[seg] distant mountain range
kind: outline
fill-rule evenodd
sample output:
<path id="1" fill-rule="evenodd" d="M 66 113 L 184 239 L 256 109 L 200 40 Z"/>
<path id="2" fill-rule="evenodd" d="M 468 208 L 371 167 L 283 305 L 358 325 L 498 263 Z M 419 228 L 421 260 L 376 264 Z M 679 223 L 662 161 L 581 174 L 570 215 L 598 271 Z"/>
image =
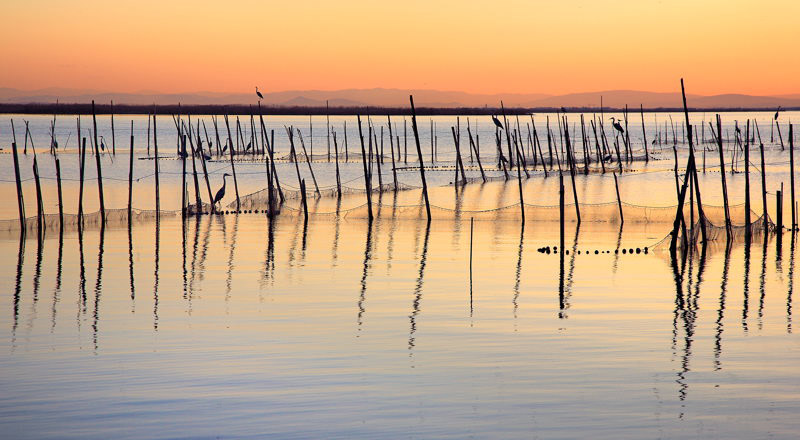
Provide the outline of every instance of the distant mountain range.
<path id="1" fill-rule="evenodd" d="M 643 106 L 650 109 L 659 108 L 678 108 L 682 106 L 681 94 L 677 93 L 662 93 L 628 90 L 616 90 L 558 95 L 536 94 L 479 94 L 454 91 L 390 89 L 376 88 L 372 89 L 316 90 L 304 90 L 264 93 L 262 105 L 290 107 L 325 107 L 326 103 L 332 107 L 408 107 L 408 95 L 413 93 L 417 107 L 457 108 L 462 107 L 499 107 L 501 100 L 506 107 L 541 108 L 585 108 L 600 107 L 601 99 L 605 108 L 621 108 L 627 105 L 633 109 Z M 116 93 L 104 91 L 83 89 L 49 88 L 34 90 L 21 90 L 10 88 L 0 88 L 0 104 L 55 103 L 87 103 L 93 100 L 104 104 L 112 101 L 116 104 L 143 105 L 155 104 L 162 105 L 245 105 L 258 103 L 255 92 L 239 94 L 208 92 L 169 94 L 150 91 L 131 93 Z M 711 96 L 687 95 L 687 101 L 691 108 L 753 108 L 800 107 L 800 94 L 789 94 L 773 96 L 758 96 L 739 94 L 723 94 Z"/>

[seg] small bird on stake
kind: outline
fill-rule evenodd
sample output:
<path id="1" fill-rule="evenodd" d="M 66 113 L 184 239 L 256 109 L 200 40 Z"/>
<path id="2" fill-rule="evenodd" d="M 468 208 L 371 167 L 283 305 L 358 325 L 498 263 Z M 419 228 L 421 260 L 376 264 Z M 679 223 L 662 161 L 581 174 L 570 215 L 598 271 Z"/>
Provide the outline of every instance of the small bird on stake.
<path id="1" fill-rule="evenodd" d="M 223 183 L 222 187 L 218 190 L 213 199 L 212 204 L 213 205 L 221 201 L 225 194 L 226 190 L 226 177 L 230 176 L 230 174 L 224 172 L 223 177 Z"/>
<path id="2" fill-rule="evenodd" d="M 624 134 L 624 130 L 620 123 L 613 117 L 609 118 L 612 120 L 613 126 L 614 128 L 622 134 Z"/>
<path id="3" fill-rule="evenodd" d="M 256 93 L 259 99 L 262 100 L 263 98 L 263 96 L 261 92 L 259 91 L 257 86 L 254 88 L 256 89 Z"/>
<path id="4" fill-rule="evenodd" d="M 495 115 L 491 115 L 492 120 L 497 127 L 501 129 L 503 129 L 503 125 Z"/>
<path id="5" fill-rule="evenodd" d="M 774 120 L 777 120 L 779 116 L 780 111 L 782 110 L 780 105 L 774 115 Z"/>

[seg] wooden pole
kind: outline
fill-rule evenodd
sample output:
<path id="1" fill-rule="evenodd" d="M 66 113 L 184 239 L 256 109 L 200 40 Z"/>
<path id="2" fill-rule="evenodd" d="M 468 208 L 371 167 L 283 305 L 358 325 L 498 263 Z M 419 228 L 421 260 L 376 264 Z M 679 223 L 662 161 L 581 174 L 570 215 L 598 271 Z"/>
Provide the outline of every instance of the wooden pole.
<path id="1" fill-rule="evenodd" d="M 157 114 L 154 106 L 153 115 L 153 137 L 154 159 L 155 190 L 155 201 L 156 219 L 160 218 L 160 204 L 159 171 L 159 159 L 158 155 L 157 132 Z"/>
<path id="2" fill-rule="evenodd" d="M 565 239 L 565 191 L 563 179 L 563 172 L 559 172 L 559 199 L 560 227 L 560 239 L 559 250 L 562 254 L 564 253 Z"/>
<path id="3" fill-rule="evenodd" d="M 327 158 L 328 162 L 330 162 L 331 142 L 331 132 L 329 114 L 329 104 L 327 99 L 326 102 L 326 114 L 327 136 Z"/>
<path id="4" fill-rule="evenodd" d="M 112 99 L 110 107 L 111 119 L 112 141 L 112 154 L 115 155 L 115 134 L 114 113 L 114 106 L 113 101 Z"/>
<path id="5" fill-rule="evenodd" d="M 525 220 L 525 207 L 523 195 L 523 187 L 521 175 L 521 170 L 523 161 L 519 150 L 518 137 L 518 131 L 515 131 L 514 136 L 514 143 L 515 147 L 517 159 L 517 169 L 520 204 L 521 221 L 524 226 Z"/>
<path id="6" fill-rule="evenodd" d="M 234 158 L 233 143 L 231 137 L 230 127 L 227 112 L 225 115 L 225 121 L 227 129 L 229 145 L 229 151 L 230 161 L 232 172 L 232 176 L 234 180 L 234 185 L 236 197 L 236 211 L 238 212 L 240 209 L 240 200 L 238 188 L 238 183 L 235 168 Z"/>
<path id="7" fill-rule="evenodd" d="M 14 164 L 15 178 L 17 195 L 18 207 L 20 226 L 20 230 L 24 231 L 25 229 L 26 219 L 24 203 L 24 196 L 21 183 L 21 176 L 18 156 L 18 152 L 15 134 L 13 126 L 13 119 L 12 122 L 12 130 L 14 139 L 12 143 L 13 160 Z"/>
<path id="8" fill-rule="evenodd" d="M 390 147 L 392 152 L 391 157 L 392 163 L 392 167 L 394 186 L 394 190 L 397 191 L 398 189 L 398 183 L 396 170 L 395 153 L 394 146 L 393 133 L 391 119 L 389 115 L 387 115 L 387 119 L 388 123 L 389 131 Z M 337 167 L 337 183 L 338 181 L 338 165 Z M 399 157 L 399 151 L 398 154 Z"/>
<path id="9" fill-rule="evenodd" d="M 728 241 L 730 241 L 732 237 L 732 229 L 727 193 L 727 187 L 725 175 L 725 163 L 723 153 L 722 131 L 722 127 L 720 115 L 716 114 L 717 124 L 717 128 L 716 135 L 718 146 L 720 165 L 720 170 L 722 185 L 723 199 L 725 215 L 726 236 Z"/>
<path id="10" fill-rule="evenodd" d="M 44 210 L 42 198 L 42 192 L 40 183 L 40 179 L 37 158 L 34 150 L 33 171 L 35 182 L 36 195 L 37 203 L 37 227 L 39 232 L 39 236 L 41 240 L 41 234 L 44 229 Z"/>
<path id="11" fill-rule="evenodd" d="M 617 198 L 621 224 L 624 224 L 624 218 L 623 211 L 620 194 L 619 190 L 617 177 L 616 173 L 613 173 L 615 185 L 616 194 Z"/>
<path id="12" fill-rule="evenodd" d="M 569 168 L 572 184 L 573 195 L 575 206 L 578 226 L 580 226 L 581 220 L 580 210 L 575 181 L 575 168 L 574 163 L 572 159 L 571 142 L 570 143 L 569 128 L 567 122 L 566 115 L 563 120 L 565 137 L 567 151 L 567 155 L 570 159 L 569 160 Z"/>
<path id="13" fill-rule="evenodd" d="M 643 107 L 641 103 L 640 105 L 641 121 L 642 125 L 643 139 L 643 143 L 645 151 L 645 163 L 649 162 L 649 158 L 648 145 L 645 126 L 644 119 Z"/>
<path id="14" fill-rule="evenodd" d="M 745 146 L 744 151 L 745 161 L 745 240 L 749 243 L 751 237 L 751 233 L 750 196 L 749 162 L 750 136 L 750 121 L 748 118 L 747 124 Z"/>
<path id="15" fill-rule="evenodd" d="M 368 219 L 371 224 L 373 219 L 372 200 L 371 178 L 368 166 L 368 160 L 365 148 L 362 126 L 360 115 L 357 115 L 358 127 L 362 157 L 362 163 L 364 175 L 365 187 L 368 212 Z"/>
<path id="16" fill-rule="evenodd" d="M 182 185 L 181 186 L 181 198 L 182 202 L 181 211 L 181 217 L 185 219 L 187 212 L 187 202 L 186 179 L 186 160 L 187 156 L 186 145 L 186 135 L 181 134 L 180 140 L 181 156 L 182 169 L 181 178 Z"/>
<path id="17" fill-rule="evenodd" d="M 301 178 L 300 185 L 301 199 L 304 215 L 304 223 L 308 223 L 308 210 L 306 192 L 305 180 Z"/>
<path id="18" fill-rule="evenodd" d="M 60 161 L 56 153 L 54 157 L 55 161 L 56 174 L 57 184 L 58 206 L 59 218 L 60 226 L 63 228 L 64 223 L 63 206 L 62 185 L 61 182 L 61 172 Z"/>
<path id="19" fill-rule="evenodd" d="M 342 194 L 341 185 L 339 162 L 338 144 L 337 139 L 336 133 L 334 130 L 333 135 L 335 160 L 336 183 L 337 185 L 337 198 L 341 198 Z M 395 177 L 395 191 L 397 188 L 397 182 Z M 394 165 L 394 156 L 393 158 L 393 167 Z"/>
<path id="20" fill-rule="evenodd" d="M 474 152 L 476 158 L 478 163 L 482 179 L 484 183 L 487 181 L 485 174 L 475 142 L 474 142 L 470 127 L 468 126 L 467 130 L 468 132 L 470 142 L 470 146 Z M 547 173 L 545 167 L 545 175 Z"/>
<path id="21" fill-rule="evenodd" d="M 795 205 L 795 199 L 796 201 L 795 192 L 794 165 L 793 142 L 793 124 L 789 123 L 789 133 L 790 155 L 790 185 L 791 199 L 792 231 L 794 232 L 797 228 Z"/>
<path id="22" fill-rule="evenodd" d="M 95 106 L 94 100 L 92 102 L 93 124 L 94 132 L 93 133 L 95 144 L 95 155 L 97 172 L 98 192 L 100 208 L 101 224 L 104 224 L 105 220 L 105 213 L 104 196 L 102 180 L 102 169 L 100 157 L 100 150 L 99 145 L 97 142 L 97 128 Z"/>
<path id="23" fill-rule="evenodd" d="M 783 212 L 782 191 L 783 187 L 783 183 L 781 183 L 781 190 L 777 191 L 776 196 L 776 230 L 778 234 L 782 234 L 783 226 L 782 216 Z"/>
<path id="24" fill-rule="evenodd" d="M 416 111 L 414 106 L 413 95 L 409 95 L 412 115 L 412 129 L 415 137 L 416 147 L 417 147 L 421 178 L 423 187 L 423 195 L 426 205 L 426 210 L 429 223 L 431 219 L 431 212 L 424 170 L 425 170 L 419 138 L 418 129 L 416 118 Z"/>
<path id="25" fill-rule="evenodd" d="M 768 230 L 768 211 L 767 204 L 766 185 L 765 170 L 764 147 L 763 143 L 761 139 L 760 132 L 757 122 L 757 120 L 754 120 L 756 131 L 758 135 L 759 140 L 759 144 L 761 164 L 761 172 L 762 206 L 762 213 L 765 231 L 765 234 Z"/>
<path id="26" fill-rule="evenodd" d="M 134 139 L 133 128 L 134 124 L 132 119 L 131 122 L 130 146 L 129 157 L 129 165 L 128 188 L 128 220 L 130 224 L 132 217 L 132 189 L 133 175 L 134 153 Z"/>

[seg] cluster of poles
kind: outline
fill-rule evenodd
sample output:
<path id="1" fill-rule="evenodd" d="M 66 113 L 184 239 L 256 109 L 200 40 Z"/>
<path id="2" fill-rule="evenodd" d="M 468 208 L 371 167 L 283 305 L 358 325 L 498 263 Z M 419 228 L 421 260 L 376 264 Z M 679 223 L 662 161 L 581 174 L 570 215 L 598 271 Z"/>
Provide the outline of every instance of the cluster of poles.
<path id="1" fill-rule="evenodd" d="M 577 173 L 589 174 L 591 164 L 599 164 L 601 173 L 613 172 L 620 219 L 624 224 L 624 215 L 616 174 L 624 172 L 623 164 L 636 160 L 630 136 L 628 110 L 626 105 L 622 121 L 612 118 L 613 138 L 611 142 L 605 128 L 602 101 L 599 120 L 594 116 L 587 125 L 581 113 L 579 133 L 574 123 L 572 130 L 566 114 L 558 114 L 558 144 L 548 116 L 546 123 L 547 151 L 543 149 L 533 115 L 524 134 L 518 113 L 512 122 L 501 100 L 502 120 L 492 115 L 495 126 L 496 166 L 506 180 L 512 179 L 515 167 L 519 187 L 520 219 L 525 222 L 523 174 L 527 180 L 540 164 L 545 176 L 558 167 L 561 231 L 564 223 L 564 172 L 569 173 L 577 223 L 582 222 L 575 179 Z M 268 218 L 278 214 L 286 198 L 277 172 L 274 130 L 267 130 L 259 101 L 257 114 L 250 112 L 250 130 L 236 116 L 234 130 L 227 114 L 223 115 L 225 132 L 221 130 L 217 116 L 212 116 L 214 138 L 210 137 L 204 121 L 188 115 L 171 115 L 178 135 L 177 154 L 181 162 L 181 212 L 183 217 L 217 212 L 217 204 L 226 194 L 226 177 L 231 176 L 234 183 L 236 213 L 242 210 L 236 168 L 237 157 L 259 158 L 265 162 Z M 678 173 L 678 130 L 670 117 L 675 165 L 674 170 L 678 207 L 673 229 L 670 248 L 675 250 L 679 236 L 684 246 L 688 244 L 687 222 L 683 217 L 683 207 L 688 195 L 690 210 L 689 229 L 694 225 L 694 211 L 696 206 L 703 242 L 707 239 L 706 220 L 703 212 L 694 151 L 695 143 L 706 144 L 705 125 L 701 124 L 701 137 L 690 123 L 684 94 L 685 124 L 681 124 L 681 135 L 689 147 L 689 157 L 682 185 Z M 374 219 L 372 193 L 384 191 L 382 165 L 385 159 L 383 126 L 378 130 L 368 118 L 365 136 L 360 114 L 357 119 L 364 184 L 369 220 Z M 91 148 L 87 150 L 87 137 L 81 137 L 81 118 L 77 117 L 80 179 L 78 202 L 78 225 L 83 223 L 83 204 L 87 154 L 94 157 L 96 168 L 100 222 L 106 219 L 101 155 L 106 149 L 105 140 L 98 136 L 96 106 L 92 101 Z M 764 149 L 757 123 L 747 120 L 745 134 L 736 123 L 731 173 L 744 154 L 746 235 L 750 236 L 749 150 L 757 135 L 761 154 L 762 201 L 765 227 L 768 223 Z M 288 161 L 294 163 L 305 222 L 308 218 L 307 187 L 300 170 L 300 150 L 307 165 L 317 196 L 321 193 L 313 168 L 313 128 L 309 119 L 310 154 L 301 131 L 293 126 L 284 126 L 290 147 Z M 397 171 L 414 169 L 399 166 L 400 160 L 408 165 L 408 139 L 405 117 L 403 121 L 403 156 L 398 128 L 387 115 L 393 190 L 399 190 Z M 148 158 L 153 160 L 155 211 L 157 217 L 160 211 L 159 151 L 155 107 L 148 117 L 147 140 Z M 428 222 L 432 219 L 425 165 L 413 96 L 409 96 L 411 125 Z M 717 114 L 716 125 L 709 123 L 711 142 L 718 147 L 724 201 L 726 237 L 731 240 L 732 230 L 728 200 L 721 119 Z M 24 151 L 27 155 L 28 139 L 34 152 L 33 173 L 35 182 L 38 232 L 42 233 L 45 213 L 36 150 L 26 121 Z M 450 129 L 455 149 L 455 186 L 468 183 L 462 148 L 461 123 L 459 119 Z M 12 119 L 12 145 L 21 230 L 26 230 L 26 218 L 15 126 Z M 50 151 L 55 161 L 59 221 L 64 224 L 64 210 L 61 183 L 61 172 L 54 118 L 50 126 Z M 339 140 L 327 117 L 327 160 L 335 159 L 336 195 L 343 196 L 339 165 Z M 229 161 L 231 174 L 223 174 L 223 185 L 216 193 L 212 191 L 207 164 L 214 154 L 218 160 Z M 467 120 L 469 163 L 477 162 L 482 181 L 487 182 L 487 174 L 481 161 L 480 138 Z M 129 157 L 127 215 L 132 218 L 134 151 L 133 120 L 131 122 Z M 793 127 L 789 124 L 792 212 L 792 230 L 796 229 L 797 221 L 794 181 Z M 644 109 L 640 105 L 643 150 L 645 163 L 651 159 L 645 126 Z M 438 142 L 431 119 L 431 164 L 436 163 Z M 667 141 L 669 126 L 665 123 L 663 133 L 659 125 L 651 146 Z M 111 109 L 111 154 L 117 153 L 113 103 Z M 778 230 L 782 227 L 782 190 L 777 193 L 777 212 Z M 344 161 L 349 161 L 346 121 L 344 131 Z M 187 177 L 193 186 L 194 204 L 190 204 Z M 775 113 L 775 125 L 783 149 L 783 137 Z M 708 147 L 703 147 L 703 168 L 705 172 L 705 157 Z M 202 192 L 207 192 L 208 204 L 202 201 Z M 582 144 L 579 148 L 573 140 L 579 136 Z M 151 123 L 153 156 L 150 155 Z"/>

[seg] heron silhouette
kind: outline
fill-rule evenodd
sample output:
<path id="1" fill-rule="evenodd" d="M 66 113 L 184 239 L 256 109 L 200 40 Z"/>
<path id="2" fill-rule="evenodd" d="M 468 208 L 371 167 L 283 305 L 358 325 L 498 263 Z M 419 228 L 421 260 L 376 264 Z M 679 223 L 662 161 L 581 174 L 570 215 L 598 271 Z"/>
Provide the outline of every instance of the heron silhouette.
<path id="1" fill-rule="evenodd" d="M 777 120 L 779 116 L 779 112 L 782 110 L 781 107 L 780 105 L 775 113 L 774 118 L 774 120 Z"/>
<path id="2" fill-rule="evenodd" d="M 624 130 L 620 123 L 613 117 L 609 118 L 612 120 L 613 126 L 616 130 L 623 134 L 624 134 Z"/>
<path id="3" fill-rule="evenodd" d="M 258 87 L 256 85 L 255 90 L 256 88 L 256 93 L 259 99 L 263 99 L 263 97 L 262 93 L 258 91 Z"/>
<path id="4" fill-rule="evenodd" d="M 494 123 L 498 128 L 503 129 L 503 125 L 502 124 L 495 115 L 491 115 L 492 120 Z"/>
<path id="5" fill-rule="evenodd" d="M 213 205 L 221 201 L 221 200 L 224 196 L 226 191 L 226 177 L 230 176 L 230 174 L 224 172 L 223 177 L 223 183 L 222 187 L 218 190 L 213 199 L 212 204 Z"/>
<path id="6" fill-rule="evenodd" d="M 105 147 L 104 138 L 103 136 L 100 136 L 100 147 L 101 151 L 105 151 Z"/>

